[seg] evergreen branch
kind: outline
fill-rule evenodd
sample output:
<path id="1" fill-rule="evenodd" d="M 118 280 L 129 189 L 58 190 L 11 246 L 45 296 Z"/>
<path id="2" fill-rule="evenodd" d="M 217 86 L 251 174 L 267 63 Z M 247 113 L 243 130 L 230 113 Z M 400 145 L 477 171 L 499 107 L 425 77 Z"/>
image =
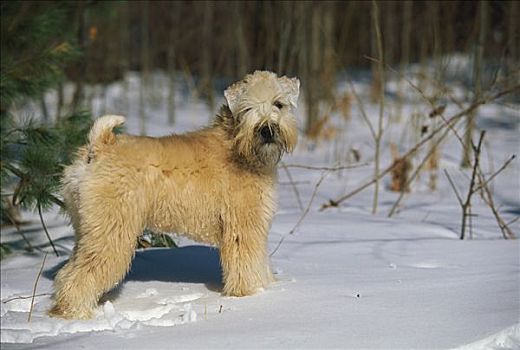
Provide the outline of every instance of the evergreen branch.
<path id="1" fill-rule="evenodd" d="M 55 196 L 51 194 L 49 198 L 52 202 L 59 206 L 61 209 L 65 209 L 65 203 L 61 200 Z"/>

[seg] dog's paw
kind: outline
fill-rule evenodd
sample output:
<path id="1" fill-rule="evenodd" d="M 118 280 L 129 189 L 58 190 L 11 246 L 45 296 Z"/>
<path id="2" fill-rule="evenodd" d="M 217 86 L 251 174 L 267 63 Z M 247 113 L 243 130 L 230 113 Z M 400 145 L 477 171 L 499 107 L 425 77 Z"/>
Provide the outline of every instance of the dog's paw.
<path id="1" fill-rule="evenodd" d="M 70 319 L 91 319 L 93 316 L 93 311 L 85 309 L 76 309 L 72 308 L 64 307 L 58 304 L 57 304 L 48 311 L 48 315 L 55 318 Z"/>

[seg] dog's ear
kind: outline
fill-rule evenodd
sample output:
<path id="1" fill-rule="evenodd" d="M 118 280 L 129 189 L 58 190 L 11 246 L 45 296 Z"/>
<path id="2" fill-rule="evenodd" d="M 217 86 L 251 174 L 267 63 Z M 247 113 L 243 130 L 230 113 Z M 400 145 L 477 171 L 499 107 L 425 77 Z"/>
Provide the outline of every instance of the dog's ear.
<path id="1" fill-rule="evenodd" d="M 240 81 L 233 84 L 224 91 L 224 95 L 227 102 L 229 108 L 235 117 L 238 113 L 239 107 L 239 103 L 241 96 L 244 92 L 246 83 L 244 81 Z"/>
<path id="2" fill-rule="evenodd" d="M 297 106 L 297 102 L 299 94 L 300 83 L 299 79 L 295 78 L 289 78 L 285 76 L 278 78 L 280 84 L 284 92 L 287 92 L 289 101 L 292 106 L 295 107 Z"/>

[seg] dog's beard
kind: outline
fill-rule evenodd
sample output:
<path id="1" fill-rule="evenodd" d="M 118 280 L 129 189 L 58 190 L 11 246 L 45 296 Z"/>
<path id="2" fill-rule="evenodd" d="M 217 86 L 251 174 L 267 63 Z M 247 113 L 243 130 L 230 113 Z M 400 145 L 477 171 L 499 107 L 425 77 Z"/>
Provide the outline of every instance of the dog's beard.
<path id="1" fill-rule="evenodd" d="M 255 148 L 254 152 L 259 161 L 263 166 L 268 168 L 276 166 L 280 160 L 283 154 L 283 149 L 281 145 L 277 142 L 267 143 L 260 142 Z"/>
<path id="2" fill-rule="evenodd" d="M 268 142 L 267 143 L 257 131 L 256 133 L 248 134 L 249 138 L 246 137 L 242 138 L 236 138 L 234 147 L 236 159 L 241 163 L 246 165 L 252 168 L 270 170 L 276 166 L 280 160 L 286 147 L 279 135 L 274 135 L 273 139 Z"/>

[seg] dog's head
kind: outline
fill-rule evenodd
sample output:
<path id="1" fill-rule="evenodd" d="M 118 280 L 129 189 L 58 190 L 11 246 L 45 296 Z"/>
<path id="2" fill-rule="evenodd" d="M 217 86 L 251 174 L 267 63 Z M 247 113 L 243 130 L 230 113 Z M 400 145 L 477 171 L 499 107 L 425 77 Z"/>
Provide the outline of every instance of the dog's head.
<path id="1" fill-rule="evenodd" d="M 226 123 L 230 125 L 234 150 L 236 154 L 248 163 L 263 167 L 274 167 L 279 161 L 284 152 L 292 152 L 297 142 L 297 133 L 296 120 L 290 109 L 296 107 L 299 92 L 300 81 L 296 78 L 278 77 L 274 73 L 266 71 L 257 71 L 252 74 L 247 75 L 244 79 L 230 86 L 224 93 L 231 115 Z"/>

